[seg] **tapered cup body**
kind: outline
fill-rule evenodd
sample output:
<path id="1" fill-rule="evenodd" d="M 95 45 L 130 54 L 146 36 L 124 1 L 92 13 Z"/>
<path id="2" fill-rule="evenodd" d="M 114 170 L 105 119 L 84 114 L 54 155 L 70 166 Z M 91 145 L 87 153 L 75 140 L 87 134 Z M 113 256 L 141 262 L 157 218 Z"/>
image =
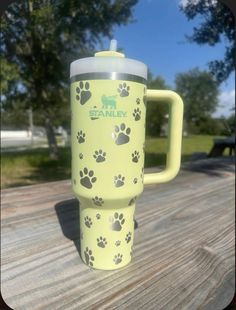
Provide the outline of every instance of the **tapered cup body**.
<path id="1" fill-rule="evenodd" d="M 131 259 L 134 230 L 134 218 L 135 200 L 143 190 L 144 153 L 146 104 L 145 106 L 146 80 L 142 77 L 124 73 L 112 73 L 101 72 L 97 73 L 77 74 L 71 78 L 71 114 L 72 118 L 71 129 L 72 161 L 72 176 L 73 190 L 80 203 L 81 254 L 83 261 L 90 267 L 109 270 L 119 268 L 129 263 Z"/>

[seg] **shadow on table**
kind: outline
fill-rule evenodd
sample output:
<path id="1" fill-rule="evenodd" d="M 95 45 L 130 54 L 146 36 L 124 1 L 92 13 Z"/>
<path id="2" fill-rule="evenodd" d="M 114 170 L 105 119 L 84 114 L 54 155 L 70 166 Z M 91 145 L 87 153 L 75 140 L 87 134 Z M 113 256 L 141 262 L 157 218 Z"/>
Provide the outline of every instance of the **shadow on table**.
<path id="1" fill-rule="evenodd" d="M 63 233 L 65 237 L 73 241 L 76 248 L 80 256 L 81 256 L 80 241 L 80 220 L 79 205 L 79 201 L 75 199 L 71 199 L 69 200 L 65 200 L 60 202 L 55 205 L 55 209 L 58 219 L 60 225 Z M 134 220 L 134 229 L 138 228 L 138 224 L 136 220 Z"/>
<path id="2" fill-rule="evenodd" d="M 207 153 L 203 153 L 197 152 L 199 153 L 187 154 L 181 154 L 181 163 L 182 161 L 181 168 L 182 170 L 200 173 L 204 173 L 210 176 L 215 177 L 224 177 L 224 173 L 235 173 L 235 156 L 224 156 L 212 158 L 208 158 Z M 149 168 L 160 167 L 164 170 L 166 159 L 166 155 L 164 154 L 149 153 L 145 153 L 145 168 Z"/>
<path id="3" fill-rule="evenodd" d="M 79 204 L 78 200 L 74 199 L 69 199 L 71 200 L 67 200 L 57 203 L 55 206 L 55 210 L 63 233 L 65 237 L 73 241 L 76 248 L 80 256 L 80 219 L 79 208 Z"/>
<path id="4" fill-rule="evenodd" d="M 182 170 L 185 170 L 193 172 L 198 172 L 205 173 L 210 176 L 215 177 L 224 177 L 226 172 L 227 174 L 231 173 L 234 174 L 235 172 L 235 157 L 233 156 L 222 156 L 224 157 L 219 157 L 208 159 L 191 162 L 187 164 L 182 165 Z"/>

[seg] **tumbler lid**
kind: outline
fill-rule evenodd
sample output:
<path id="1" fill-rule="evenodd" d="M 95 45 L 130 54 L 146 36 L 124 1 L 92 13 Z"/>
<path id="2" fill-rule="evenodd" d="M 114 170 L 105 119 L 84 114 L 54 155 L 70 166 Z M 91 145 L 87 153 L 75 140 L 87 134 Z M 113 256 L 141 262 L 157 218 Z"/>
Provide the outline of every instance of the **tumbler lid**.
<path id="1" fill-rule="evenodd" d="M 77 75 L 88 73 L 106 72 L 110 73 L 112 72 L 119 73 L 123 73 L 137 76 L 141 77 L 147 81 L 147 66 L 143 63 L 139 61 L 132 59 L 126 58 L 124 54 L 117 51 L 117 40 L 111 40 L 109 50 L 105 51 L 102 51 L 95 53 L 95 57 L 90 57 L 79 59 L 71 63 L 70 68 L 70 77 Z"/>

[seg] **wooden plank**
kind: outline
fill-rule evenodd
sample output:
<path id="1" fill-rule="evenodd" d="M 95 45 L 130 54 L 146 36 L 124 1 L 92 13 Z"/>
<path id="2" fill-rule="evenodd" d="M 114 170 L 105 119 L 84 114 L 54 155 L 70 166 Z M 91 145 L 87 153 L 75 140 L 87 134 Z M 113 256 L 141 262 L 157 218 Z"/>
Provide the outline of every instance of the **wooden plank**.
<path id="1" fill-rule="evenodd" d="M 69 180 L 21 188 L 4 190 L 2 194 L 2 258 L 1 277 L 3 298 L 13 309 L 169 309 L 223 309 L 231 300 L 234 290 L 234 164 L 232 160 L 221 161 L 213 159 L 186 166 L 175 180 L 167 184 L 148 186 L 138 200 L 135 217 L 139 227 L 135 231 L 134 256 L 131 264 L 122 269 L 114 271 L 103 271 L 90 269 L 82 263 L 78 253 L 79 220 L 78 205 L 71 192 Z"/>

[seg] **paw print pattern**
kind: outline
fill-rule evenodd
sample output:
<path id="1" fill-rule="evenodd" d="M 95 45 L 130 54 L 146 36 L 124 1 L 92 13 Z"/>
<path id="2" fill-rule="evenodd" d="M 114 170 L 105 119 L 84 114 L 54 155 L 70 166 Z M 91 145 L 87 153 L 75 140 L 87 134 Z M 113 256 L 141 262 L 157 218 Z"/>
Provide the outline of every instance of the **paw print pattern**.
<path id="1" fill-rule="evenodd" d="M 102 206 L 104 202 L 102 198 L 97 197 L 99 196 L 94 196 L 96 197 L 92 198 L 93 203 L 98 206 Z"/>
<path id="2" fill-rule="evenodd" d="M 123 255 L 119 253 L 116 255 L 115 255 L 113 260 L 116 265 L 122 262 L 122 259 Z"/>
<path id="3" fill-rule="evenodd" d="M 93 265 L 94 257 L 92 255 L 92 250 L 89 250 L 89 249 L 87 246 L 86 249 L 84 252 L 85 260 L 87 264 L 88 265 L 92 267 Z"/>
<path id="4" fill-rule="evenodd" d="M 134 153 L 132 153 L 132 160 L 134 163 L 138 163 L 138 161 L 140 157 L 139 152 L 138 151 L 134 151 Z"/>
<path id="5" fill-rule="evenodd" d="M 97 220 L 101 219 L 101 215 L 100 214 L 96 214 L 96 216 Z"/>
<path id="6" fill-rule="evenodd" d="M 105 248 L 105 247 L 107 244 L 106 238 L 100 237 L 98 238 L 97 239 L 97 245 L 98 247 Z"/>
<path id="7" fill-rule="evenodd" d="M 128 244 L 131 240 L 131 236 L 132 236 L 131 232 L 127 233 L 126 236 L 125 240 Z"/>
<path id="8" fill-rule="evenodd" d="M 115 246 L 120 246 L 121 242 L 122 241 L 118 240 L 115 242 Z"/>
<path id="9" fill-rule="evenodd" d="M 84 133 L 81 131 L 80 130 L 77 134 L 77 139 L 79 144 L 86 142 L 85 141 L 85 133 Z"/>
<path id="10" fill-rule="evenodd" d="M 134 184 L 137 184 L 138 180 L 137 178 L 134 178 L 133 181 Z"/>
<path id="11" fill-rule="evenodd" d="M 111 229 L 114 231 L 121 231 L 122 227 L 125 222 L 125 220 L 122 213 L 120 214 L 119 214 L 116 212 L 113 217 L 110 218 L 111 225 Z"/>
<path id="12" fill-rule="evenodd" d="M 102 198 L 100 198 L 97 196 L 96 196 L 92 199 L 93 201 L 93 203 L 97 206 L 101 207 L 102 206 L 104 202 Z"/>
<path id="13" fill-rule="evenodd" d="M 124 178 L 120 173 L 119 175 L 114 177 L 114 181 L 115 187 L 120 187 L 124 185 L 125 176 Z"/>
<path id="14" fill-rule="evenodd" d="M 90 87 L 89 83 L 87 82 L 84 84 L 82 81 L 79 83 L 79 87 L 76 88 L 76 94 L 77 92 L 76 99 L 77 100 L 79 101 L 81 105 L 83 105 L 91 98 L 92 94 L 89 89 Z"/>
<path id="15" fill-rule="evenodd" d="M 83 171 L 80 171 L 80 177 L 81 177 L 80 181 L 81 185 L 89 189 L 91 189 L 93 185 L 93 183 L 95 183 L 97 179 L 97 178 L 93 176 L 94 174 L 94 173 L 91 169 L 90 171 L 86 168 L 84 168 Z"/>
<path id="16" fill-rule="evenodd" d="M 130 87 L 126 85 L 125 81 L 123 84 L 119 84 L 119 86 L 117 90 L 120 95 L 120 97 L 127 97 L 129 94 Z"/>
<path id="17" fill-rule="evenodd" d="M 81 152 L 79 155 L 80 160 L 81 159 L 83 159 L 83 154 Z"/>
<path id="18" fill-rule="evenodd" d="M 126 128 L 126 126 L 123 122 L 120 126 L 115 126 L 115 132 L 113 134 L 114 140 L 115 138 L 115 143 L 118 145 L 120 145 L 128 143 L 130 139 L 129 136 L 131 132 L 131 130 L 130 128 Z"/>
<path id="19" fill-rule="evenodd" d="M 139 121 L 141 118 L 141 112 L 139 108 L 135 109 L 134 108 L 133 116 L 135 120 L 135 121 Z"/>
<path id="20" fill-rule="evenodd" d="M 95 151 L 95 154 L 93 156 L 96 160 L 96 162 L 101 163 L 99 162 L 103 162 L 105 161 L 106 153 L 107 152 L 104 152 L 100 149 L 99 151 Z"/>
<path id="21" fill-rule="evenodd" d="M 140 103 L 140 99 L 138 97 L 136 100 L 137 105 L 141 104 Z"/>
<path id="22" fill-rule="evenodd" d="M 84 219 L 85 226 L 86 225 L 89 229 L 92 225 L 92 221 L 90 217 L 86 216 Z"/>

